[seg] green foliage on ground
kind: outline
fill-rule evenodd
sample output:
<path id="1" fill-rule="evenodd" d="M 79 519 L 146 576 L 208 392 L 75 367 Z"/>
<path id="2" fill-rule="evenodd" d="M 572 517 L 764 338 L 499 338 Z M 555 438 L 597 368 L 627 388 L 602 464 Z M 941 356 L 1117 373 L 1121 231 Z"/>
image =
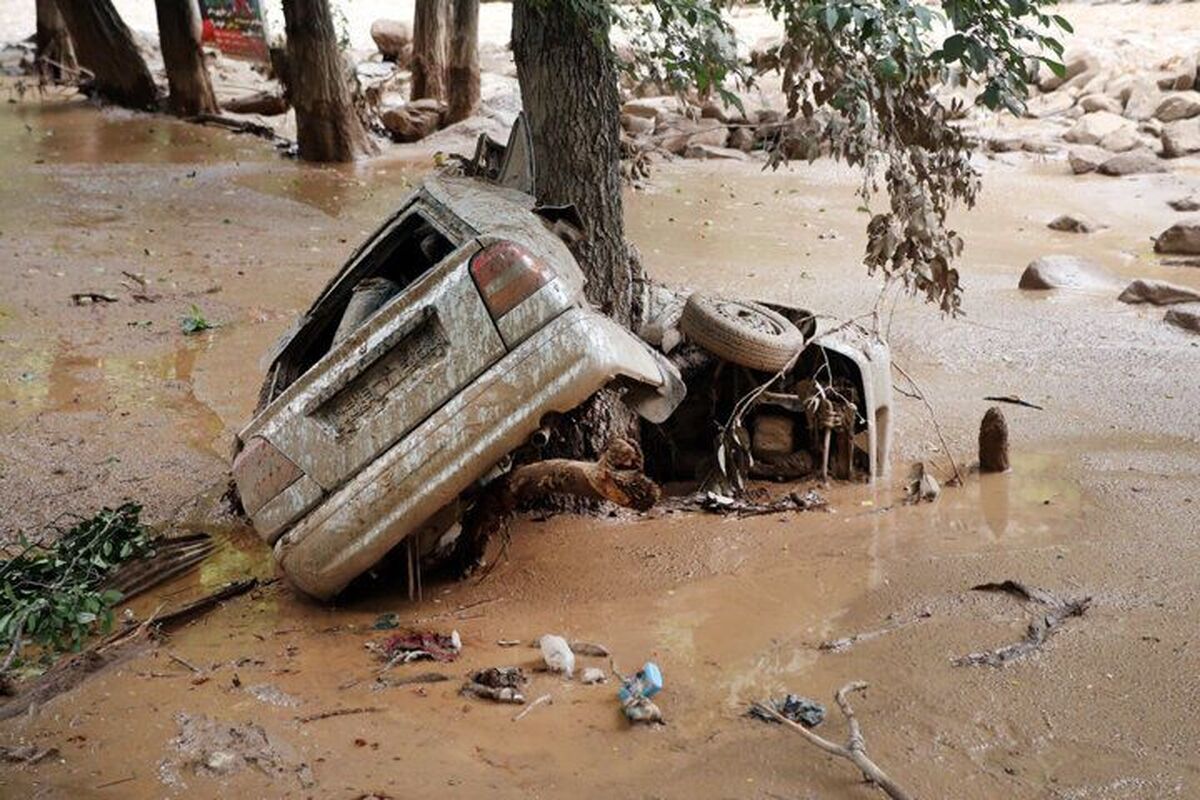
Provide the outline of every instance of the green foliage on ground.
<path id="1" fill-rule="evenodd" d="M 151 548 L 151 533 L 140 521 L 141 506 L 133 503 L 126 503 L 115 509 L 105 508 L 89 519 L 83 519 L 45 546 L 21 534 L 17 541 L 18 555 L 0 562 L 0 644 L 3 654 L 16 653 L 26 640 L 51 652 L 80 648 L 87 636 L 97 629 L 106 632 L 111 629 L 113 618 L 112 606 L 121 599 L 121 593 L 101 588 L 105 578 L 123 562 L 146 554 Z"/>

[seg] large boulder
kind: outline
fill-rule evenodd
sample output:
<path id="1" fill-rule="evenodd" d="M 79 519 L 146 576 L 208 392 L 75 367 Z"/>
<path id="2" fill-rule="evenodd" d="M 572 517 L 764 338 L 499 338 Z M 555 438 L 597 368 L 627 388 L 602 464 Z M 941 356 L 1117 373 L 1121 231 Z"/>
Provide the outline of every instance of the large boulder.
<path id="1" fill-rule="evenodd" d="M 705 160 L 746 160 L 750 157 L 741 150 L 732 148 L 712 145 L 701 142 L 689 142 L 684 154 L 685 158 Z"/>
<path id="2" fill-rule="evenodd" d="M 695 115 L 689 107 L 674 96 L 653 96 L 636 98 L 626 101 L 623 105 L 621 111 L 625 114 L 650 118 L 658 122 L 674 117 Z"/>
<path id="3" fill-rule="evenodd" d="M 372 24 L 370 30 L 371 36 L 384 59 L 401 64 L 407 64 L 411 56 L 412 35 L 410 27 L 405 22 L 391 19 L 377 19 Z"/>
<path id="4" fill-rule="evenodd" d="M 1122 302 L 1132 304 L 1149 303 L 1155 305 L 1167 305 L 1200 301 L 1200 292 L 1181 286 L 1164 281 L 1148 279 L 1137 279 L 1130 283 L 1117 298 Z"/>
<path id="5" fill-rule="evenodd" d="M 1123 105 L 1119 100 L 1106 94 L 1100 93 L 1092 93 L 1079 98 L 1078 105 L 1085 113 L 1089 113 L 1097 111 L 1107 111 L 1116 114 L 1121 114 L 1123 110 Z"/>
<path id="6" fill-rule="evenodd" d="M 264 116 L 273 116 L 286 113 L 289 108 L 289 104 L 282 94 L 268 91 L 260 91 L 251 94 L 229 99 L 221 104 L 223 109 L 231 113 L 242 114 L 258 114 Z"/>
<path id="7" fill-rule="evenodd" d="M 1200 92 L 1191 90 L 1177 92 L 1167 95 L 1158 106 L 1154 114 L 1155 118 L 1163 122 L 1170 122 L 1200 116 Z"/>
<path id="8" fill-rule="evenodd" d="M 1165 90 L 1183 90 L 1192 89 L 1195 85 L 1197 77 L 1197 60 L 1195 56 L 1186 56 L 1180 55 L 1171 58 L 1159 66 L 1160 71 L 1157 83 L 1159 88 Z"/>
<path id="9" fill-rule="evenodd" d="M 1100 66 L 1098 59 L 1089 52 L 1085 50 L 1068 52 L 1063 59 L 1065 71 L 1061 76 L 1047 70 L 1039 77 L 1038 86 L 1043 92 L 1053 91 L 1068 83 L 1075 82 L 1071 85 L 1078 85 L 1078 79 L 1098 71 Z"/>
<path id="10" fill-rule="evenodd" d="M 1162 95 L 1155 84 L 1148 80 L 1142 78 L 1135 81 L 1129 89 L 1125 103 L 1124 115 L 1132 120 L 1143 121 L 1152 118 L 1155 112 L 1162 101 Z"/>
<path id="11" fill-rule="evenodd" d="M 692 137 L 711 126 L 709 122 L 702 123 L 682 116 L 668 117 L 657 124 L 655 131 L 655 138 L 660 148 L 675 155 L 683 156 Z"/>
<path id="12" fill-rule="evenodd" d="M 1098 265 L 1084 258 L 1068 255 L 1050 255 L 1040 257 L 1029 264 L 1020 277 L 1019 288 L 1026 290 L 1074 289 L 1102 289 L 1112 285 L 1113 279 Z"/>
<path id="13" fill-rule="evenodd" d="M 633 135 L 637 136 L 651 134 L 655 129 L 655 121 L 652 117 L 637 116 L 632 114 L 622 113 L 620 117 L 621 124 L 624 130 Z"/>
<path id="14" fill-rule="evenodd" d="M 1133 123 L 1119 115 L 1105 111 L 1098 111 L 1086 114 L 1079 119 L 1074 126 L 1063 135 L 1065 141 L 1076 144 L 1099 144 L 1103 138 L 1123 128 L 1134 128 Z"/>
<path id="15" fill-rule="evenodd" d="M 1150 143 L 1157 144 L 1157 140 L 1148 138 L 1131 125 L 1119 128 L 1103 137 L 1098 144 L 1101 148 L 1114 153 L 1120 153 L 1139 148 L 1146 148 Z"/>
<path id="16" fill-rule="evenodd" d="M 1200 217 L 1193 217 L 1177 222 L 1168 228 L 1155 239 L 1155 252 L 1169 254 L 1200 255 Z"/>
<path id="17" fill-rule="evenodd" d="M 435 100 L 428 99 L 385 110 L 380 116 L 381 122 L 395 141 L 408 143 L 421 140 L 438 130 L 445 110 L 444 105 Z"/>
<path id="18" fill-rule="evenodd" d="M 1087 145 L 1071 148 L 1068 154 L 1068 162 L 1074 174 L 1083 174 L 1093 172 L 1105 161 L 1113 156 L 1110 152 L 1096 146 Z"/>
<path id="19" fill-rule="evenodd" d="M 727 146 L 745 152 L 749 152 L 754 148 L 755 142 L 755 134 L 753 129 L 746 126 L 738 126 L 730 129 Z"/>
<path id="20" fill-rule="evenodd" d="M 1111 176 L 1120 176 L 1150 173 L 1162 173 L 1168 171 L 1167 167 L 1151 152 L 1143 150 L 1120 153 L 1113 156 L 1100 164 L 1097 170 L 1100 174 Z"/>
<path id="21" fill-rule="evenodd" d="M 1100 226 L 1085 215 L 1068 213 L 1060 215 L 1049 222 L 1046 227 L 1060 232 L 1081 233 L 1091 233 L 1100 229 Z"/>
<path id="22" fill-rule="evenodd" d="M 1164 158 L 1174 158 L 1200 152 L 1200 117 L 1193 118 L 1169 123 L 1164 126 L 1161 137 Z"/>
<path id="23" fill-rule="evenodd" d="M 1200 309 L 1195 310 L 1187 309 L 1168 309 L 1163 321 L 1194 333 L 1200 334 Z"/>

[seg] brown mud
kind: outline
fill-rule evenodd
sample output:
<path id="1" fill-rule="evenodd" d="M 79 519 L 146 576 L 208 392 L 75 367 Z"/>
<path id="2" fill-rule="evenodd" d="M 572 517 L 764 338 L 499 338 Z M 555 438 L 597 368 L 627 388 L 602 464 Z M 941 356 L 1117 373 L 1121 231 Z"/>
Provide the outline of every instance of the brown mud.
<path id="1" fill-rule="evenodd" d="M 1200 624 L 1200 404 L 1200 339 L 1163 323 L 1161 311 L 1116 303 L 1122 280 L 1149 276 L 1200 288 L 1200 269 L 1162 265 L 1148 240 L 1177 217 L 1165 201 L 1200 189 L 1200 167 L 1183 161 L 1169 175 L 1072 177 L 1060 159 L 1008 156 L 987 162 L 981 205 L 961 217 L 966 316 L 954 321 L 891 290 L 877 306 L 897 362 L 922 385 L 960 465 L 970 462 L 986 395 L 1017 394 L 1046 410 L 1008 406 L 1013 472 L 969 478 L 931 505 L 903 506 L 901 482 L 831 489 L 830 511 L 740 519 L 691 514 L 517 522 L 509 553 L 483 581 L 427 583 L 424 602 L 408 603 L 400 581 L 323 606 L 297 597 L 281 582 L 254 591 L 178 632 L 165 645 L 98 675 L 29 716 L 0 723 L 0 743 L 58 747 L 60 757 L 0 771 L 2 797 L 461 797 L 877 797 L 850 766 L 822 755 L 792 734 L 743 716 L 749 701 L 792 691 L 829 703 L 834 689 L 855 678 L 872 684 L 856 705 L 874 759 L 919 797 L 1120 799 L 1200 797 L 1200 654 L 1193 633 Z M 231 441 L 255 403 L 260 357 L 349 253 L 431 164 L 384 159 L 350 168 L 316 168 L 280 161 L 266 143 L 156 117 L 27 102 L 0 108 L 0 500 L 0 536 L 131 497 L 145 503 L 149 520 L 202 527 L 221 487 Z M 863 279 L 856 175 L 823 162 L 767 174 L 754 164 L 687 163 L 658 167 L 648 190 L 628 196 L 630 234 L 657 279 L 787 301 L 838 317 L 876 308 L 878 283 Z M 554 698 L 514 723 L 516 709 L 458 696 L 459 678 L 475 668 L 537 664 L 537 650 L 496 644 L 549 632 L 607 644 L 626 673 L 652 657 L 664 670 L 664 729 L 628 729 L 612 685 L 586 686 L 536 672 L 526 696 Z M 462 659 L 434 667 L 452 680 L 433 684 L 376 687 L 375 617 L 394 610 L 403 621 L 463 635 Z M 953 666 L 953 658 L 1019 640 L 1033 610 L 1007 596 L 969 591 L 972 585 L 1009 578 L 1094 602 L 1084 617 L 1068 622 L 1040 653 L 1001 669 Z M 243 528 L 216 526 L 221 548 L 199 569 L 130 604 L 139 618 L 242 577 L 271 575 L 270 557 Z M 1114 275 L 1113 291 L 1030 294 L 1015 287 L 1028 260 L 1054 251 L 1090 256 Z M 283 767 L 193 765 L 200 715 L 234 726 L 258 725 Z M 923 458 L 944 478 L 948 465 L 922 403 L 896 394 L 896 475 Z M 1047 230 L 1044 223 L 1063 212 L 1083 212 L 1109 227 L 1086 237 Z M 218 328 L 185 338 L 178 322 L 195 304 Z M 894 627 L 838 653 L 819 649 L 822 641 Z M 110 292 L 117 303 L 74 307 L 71 292 Z M 303 718 L 348 707 L 381 710 L 301 722 Z M 415 663 L 388 671 L 396 679 L 432 669 Z M 822 732 L 842 741 L 835 713 Z"/>

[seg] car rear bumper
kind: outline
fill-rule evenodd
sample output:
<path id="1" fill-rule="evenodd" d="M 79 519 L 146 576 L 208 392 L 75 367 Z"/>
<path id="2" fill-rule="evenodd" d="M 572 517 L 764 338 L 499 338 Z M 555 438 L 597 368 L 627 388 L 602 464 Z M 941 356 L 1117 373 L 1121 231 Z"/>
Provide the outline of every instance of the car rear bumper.
<path id="1" fill-rule="evenodd" d="M 276 541 L 273 552 L 284 573 L 301 591 L 319 598 L 329 598 L 377 562 L 435 512 L 452 501 L 534 433 L 547 413 L 570 411 L 612 380 L 623 377 L 667 392 L 680 384 L 678 374 L 630 332 L 596 312 L 575 308 L 567 311 L 505 356 L 450 401 L 325 500 Z"/>

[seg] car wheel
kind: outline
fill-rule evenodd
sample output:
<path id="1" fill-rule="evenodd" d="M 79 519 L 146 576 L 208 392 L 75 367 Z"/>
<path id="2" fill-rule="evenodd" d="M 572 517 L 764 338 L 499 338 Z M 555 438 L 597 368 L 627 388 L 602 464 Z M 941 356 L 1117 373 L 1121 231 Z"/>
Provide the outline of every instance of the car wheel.
<path id="1" fill-rule="evenodd" d="M 787 367 L 804 344 L 804 336 L 795 325 L 780 314 L 759 304 L 698 293 L 694 293 L 686 301 L 679 324 L 682 332 L 691 340 L 720 358 L 752 369 L 770 372 L 777 372 Z"/>

